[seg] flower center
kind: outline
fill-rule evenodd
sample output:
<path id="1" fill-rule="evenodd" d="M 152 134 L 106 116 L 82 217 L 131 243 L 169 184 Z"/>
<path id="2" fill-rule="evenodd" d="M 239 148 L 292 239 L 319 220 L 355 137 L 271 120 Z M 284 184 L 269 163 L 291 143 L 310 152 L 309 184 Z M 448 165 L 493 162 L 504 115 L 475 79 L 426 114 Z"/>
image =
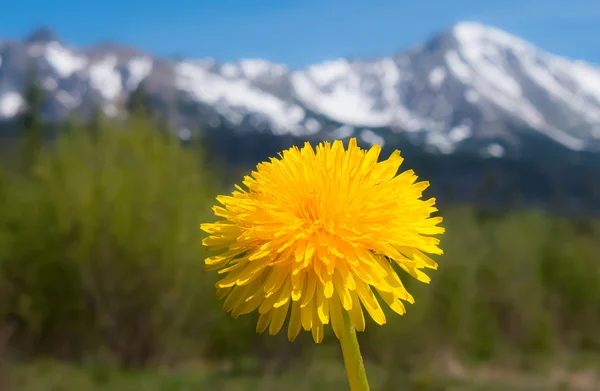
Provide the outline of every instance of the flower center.
<path id="1" fill-rule="evenodd" d="M 323 206 L 323 198 L 314 190 L 304 196 L 299 206 L 297 213 L 298 218 L 304 221 L 304 226 L 309 233 L 326 232 L 330 233 L 333 231 L 334 223 L 332 216 Z"/>

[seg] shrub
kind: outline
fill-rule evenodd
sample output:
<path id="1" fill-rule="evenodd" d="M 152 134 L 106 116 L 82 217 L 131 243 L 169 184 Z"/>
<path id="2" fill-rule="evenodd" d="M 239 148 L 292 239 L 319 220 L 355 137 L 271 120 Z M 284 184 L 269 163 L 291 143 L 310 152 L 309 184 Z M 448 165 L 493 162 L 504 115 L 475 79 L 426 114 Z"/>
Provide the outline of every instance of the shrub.
<path id="1" fill-rule="evenodd" d="M 178 140 L 156 130 L 152 124 L 140 118 L 133 118 L 126 127 L 105 121 L 96 135 L 77 127 L 59 137 L 56 146 L 44 150 L 27 178 L 15 178 L 10 187 L 10 214 L 6 220 L 9 232 L 1 273 L 6 281 L 2 305 L 5 320 L 15 327 L 13 342 L 24 352 L 45 352 L 72 357 L 107 346 L 126 364 L 139 364 L 163 350 L 169 336 L 194 323 L 197 331 L 209 327 L 211 317 L 206 311 L 214 300 L 209 291 L 200 289 L 206 278 L 201 271 L 203 256 L 198 228 L 208 197 L 214 193 L 208 175 L 200 170 L 196 156 L 180 147 Z"/>

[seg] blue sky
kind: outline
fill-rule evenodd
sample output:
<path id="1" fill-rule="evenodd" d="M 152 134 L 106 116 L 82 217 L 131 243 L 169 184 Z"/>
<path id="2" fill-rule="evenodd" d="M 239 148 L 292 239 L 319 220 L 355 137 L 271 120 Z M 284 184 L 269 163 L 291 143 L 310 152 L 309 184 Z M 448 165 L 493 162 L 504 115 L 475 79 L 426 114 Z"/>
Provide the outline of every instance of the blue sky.
<path id="1" fill-rule="evenodd" d="M 10 2 L 10 6 L 0 6 L 0 37 L 16 38 L 25 36 L 36 27 L 42 25 L 50 26 L 66 41 L 74 45 L 87 45 L 108 40 L 132 45 L 159 55 L 181 55 L 187 57 L 212 57 L 224 62 L 242 58 L 259 57 L 298 68 L 308 64 L 342 56 L 363 57 L 386 55 L 409 47 L 462 20 L 478 21 L 496 26 L 530 41 L 544 49 L 559 54 L 600 64 L 600 0 L 436 0 L 143 0 L 100 0 L 96 1 L 70 0 L 21 0 Z"/>

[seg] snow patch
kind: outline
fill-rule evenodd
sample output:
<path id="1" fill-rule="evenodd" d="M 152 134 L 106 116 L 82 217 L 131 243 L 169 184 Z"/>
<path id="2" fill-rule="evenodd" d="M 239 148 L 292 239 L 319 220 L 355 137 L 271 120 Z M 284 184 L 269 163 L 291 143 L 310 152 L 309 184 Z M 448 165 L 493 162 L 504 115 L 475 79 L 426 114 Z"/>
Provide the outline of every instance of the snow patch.
<path id="1" fill-rule="evenodd" d="M 273 64 L 265 60 L 259 59 L 245 59 L 240 62 L 240 66 L 243 72 L 248 78 L 255 79 L 261 76 L 266 75 L 273 77 L 279 77 L 286 73 L 287 67 L 283 65 L 279 64 Z"/>
<path id="2" fill-rule="evenodd" d="M 449 50 L 445 55 L 445 60 L 451 72 L 462 82 L 466 84 L 471 81 L 471 74 L 469 69 L 459 56 L 456 50 Z"/>
<path id="3" fill-rule="evenodd" d="M 543 117 L 530 102 L 523 98 L 520 86 L 511 78 L 500 70 L 486 59 L 481 60 L 476 50 L 466 49 L 462 50 L 463 55 L 468 56 L 470 68 L 455 50 L 448 51 L 445 56 L 446 62 L 450 70 L 462 83 L 476 91 L 479 96 L 483 96 L 491 103 L 497 106 L 508 113 L 522 119 L 534 128 L 539 129 L 543 128 L 545 124 Z M 465 97 L 469 102 L 474 96 L 469 97 L 465 95 Z"/>
<path id="4" fill-rule="evenodd" d="M 584 141 L 573 136 L 567 132 L 556 128 L 552 126 L 545 124 L 545 126 L 541 128 L 545 135 L 551 138 L 561 144 L 571 149 L 576 151 L 580 151 L 585 149 L 585 143 Z"/>
<path id="5" fill-rule="evenodd" d="M 12 91 L 8 91 L 6 92 L 0 93 L 0 118 L 9 118 L 13 117 L 24 107 L 25 103 L 22 97 L 19 93 Z"/>
<path id="6" fill-rule="evenodd" d="M 442 84 L 446 76 L 446 72 L 444 68 L 440 67 L 436 67 L 436 68 L 432 70 L 429 74 L 429 82 L 430 86 L 436 89 L 438 89 Z"/>
<path id="7" fill-rule="evenodd" d="M 600 121 L 600 72 L 582 63 L 574 63 L 540 51 L 530 44 L 516 37 L 495 28 L 468 22 L 459 24 L 452 30 L 459 44 L 460 54 L 452 49 L 446 55 L 446 61 L 450 69 L 460 81 L 477 92 L 478 96 L 495 105 L 507 113 L 524 121 L 533 128 L 569 148 L 575 150 L 584 149 L 584 142 L 566 131 L 559 129 L 547 122 L 543 115 L 526 96 L 517 78 L 526 77 L 539 86 L 541 92 L 549 95 L 553 101 L 567 107 L 587 123 L 596 123 Z M 465 94 L 466 100 L 475 103 L 474 96 L 468 97 L 470 89 Z M 518 61 L 517 67 L 508 60 Z"/>
<path id="8" fill-rule="evenodd" d="M 68 49 L 55 42 L 51 42 L 46 45 L 44 52 L 45 58 L 50 65 L 61 78 L 66 78 L 79 71 L 85 68 L 88 62 L 86 58 L 82 56 L 78 56 Z"/>
<path id="9" fill-rule="evenodd" d="M 330 140 L 334 140 L 343 139 L 351 137 L 354 133 L 355 129 L 351 126 L 347 125 L 344 125 L 330 132 L 327 138 Z"/>
<path id="10" fill-rule="evenodd" d="M 58 87 L 58 83 L 56 79 L 52 77 L 46 77 L 42 82 L 42 86 L 46 89 L 52 91 L 53 91 Z"/>
<path id="11" fill-rule="evenodd" d="M 222 66 L 221 71 L 221 72 L 225 77 L 230 78 L 238 78 L 240 75 L 240 71 L 237 66 L 233 64 L 227 63 Z"/>
<path id="12" fill-rule="evenodd" d="M 496 92 L 515 99 L 521 99 L 522 95 L 522 91 L 520 86 L 511 74 L 512 69 L 504 66 L 504 60 L 499 51 L 489 50 L 475 46 L 468 46 L 461 49 L 465 62 L 469 64 L 473 74 L 477 75 L 477 79 L 480 84 L 485 85 L 485 88 L 492 89 Z"/>
<path id="13" fill-rule="evenodd" d="M 67 92 L 63 90 L 59 90 L 56 95 L 57 100 L 65 107 L 68 109 L 72 109 L 76 107 L 80 104 L 80 101 L 72 96 Z"/>
<path id="14" fill-rule="evenodd" d="M 192 135 L 191 131 L 187 128 L 180 128 L 178 132 L 178 138 L 179 136 L 180 140 L 185 141 L 190 140 Z"/>
<path id="15" fill-rule="evenodd" d="M 389 105 L 398 106 L 400 99 L 396 88 L 401 79 L 400 71 L 395 63 L 390 59 L 385 59 L 375 63 L 373 66 L 376 74 L 377 74 L 380 81 L 381 87 L 383 90 L 383 96 Z"/>
<path id="16" fill-rule="evenodd" d="M 432 146 L 441 153 L 448 154 L 454 151 L 454 144 L 447 135 L 440 132 L 427 132 L 425 140 L 430 150 Z"/>
<path id="17" fill-rule="evenodd" d="M 385 145 L 385 139 L 379 135 L 378 135 L 371 130 L 369 129 L 364 129 L 360 134 L 360 138 L 365 142 L 371 145 L 372 146 L 376 144 L 377 144 L 382 147 Z"/>
<path id="18" fill-rule="evenodd" d="M 386 89 L 385 93 L 389 93 L 388 89 L 394 91 L 394 98 L 397 99 L 397 94 L 394 89 L 401 78 L 399 69 L 395 63 L 390 59 L 384 59 L 373 64 L 374 69 L 379 76 L 382 82 L 382 86 Z M 389 94 L 387 98 L 391 98 Z"/>
<path id="19" fill-rule="evenodd" d="M 312 118 L 308 118 L 304 123 L 304 127 L 312 134 L 318 133 L 321 128 L 321 124 L 316 119 Z"/>
<path id="20" fill-rule="evenodd" d="M 146 57 L 139 57 L 141 58 L 136 58 L 130 61 L 127 66 L 129 73 L 129 77 L 126 83 L 128 88 L 132 90 L 136 88 L 142 80 L 146 78 L 150 73 L 152 69 L 153 65 L 153 59 Z"/>
<path id="21" fill-rule="evenodd" d="M 505 151 L 504 147 L 499 144 L 495 143 L 493 143 L 488 146 L 485 150 L 486 154 L 491 157 L 498 158 L 504 156 L 505 152 Z"/>
<path id="22" fill-rule="evenodd" d="M 462 46 L 480 46 L 483 44 L 492 44 L 522 51 L 535 49 L 532 45 L 515 36 L 494 27 L 488 26 L 475 22 L 462 22 L 455 25 L 453 29 L 454 35 Z"/>
<path id="23" fill-rule="evenodd" d="M 472 131 L 471 127 L 465 124 L 461 124 L 450 129 L 448 133 L 448 139 L 453 143 L 457 143 L 471 136 L 472 135 Z"/>
<path id="24" fill-rule="evenodd" d="M 89 75 L 92 87 L 99 91 L 103 98 L 107 100 L 114 100 L 119 96 L 122 90 L 122 82 L 120 73 L 116 70 L 117 60 L 116 56 L 108 56 L 103 61 L 93 64 L 89 69 Z M 108 111 L 111 112 L 110 108 Z"/>
<path id="25" fill-rule="evenodd" d="M 536 83 L 556 100 L 570 107 L 587 121 L 592 122 L 600 121 L 600 110 L 596 109 L 600 101 L 600 90 L 593 90 L 596 83 L 600 84 L 600 72 L 595 73 L 584 67 L 566 63 L 559 68 L 566 72 L 570 78 L 575 80 L 579 87 L 575 91 L 560 82 L 558 75 L 552 71 L 552 59 L 549 66 L 543 66 L 537 62 L 532 61 L 527 63 L 524 69 L 525 73 Z M 587 103 L 581 91 L 582 90 L 588 93 L 596 94 L 599 101 L 596 105 L 591 105 Z"/>
<path id="26" fill-rule="evenodd" d="M 417 131 L 421 129 L 441 129 L 444 125 L 429 118 L 423 117 L 405 107 L 399 92 L 399 85 L 403 79 L 399 67 L 391 58 L 376 61 L 350 64 L 347 60 L 342 59 L 311 66 L 305 71 L 294 72 L 290 79 L 296 96 L 301 102 L 312 110 L 322 114 L 338 122 L 354 126 L 370 128 L 392 126 L 396 129 L 401 129 L 407 131 Z M 411 79 L 407 74 L 406 79 Z"/>
<path id="27" fill-rule="evenodd" d="M 245 113 L 252 112 L 261 113 L 271 120 L 277 133 L 288 132 L 297 132 L 299 128 L 298 124 L 305 118 L 305 112 L 300 106 L 282 101 L 276 97 L 254 87 L 246 80 L 229 80 L 222 77 L 192 63 L 183 62 L 176 65 L 176 87 L 187 92 L 197 100 L 213 105 L 218 112 L 230 119 L 241 114 L 231 109 L 235 107 L 245 109 Z"/>
<path id="28" fill-rule="evenodd" d="M 578 84 L 578 87 L 587 94 L 595 98 L 596 102 L 600 105 L 600 69 L 594 67 L 582 61 L 579 61 L 572 64 L 569 74 Z"/>
<path id="29" fill-rule="evenodd" d="M 359 125 L 375 127 L 379 127 L 384 126 L 390 123 L 393 117 L 392 113 L 374 110 L 375 103 L 374 99 L 361 93 L 360 86 L 361 79 L 354 73 L 347 75 L 346 83 L 337 83 L 330 89 L 329 93 L 320 90 L 306 74 L 299 72 L 295 72 L 292 76 L 291 80 L 297 95 L 301 101 L 314 110 L 326 115 L 339 122 L 354 125 Z M 323 75 L 319 75 L 321 83 L 327 78 Z"/>
<path id="30" fill-rule="evenodd" d="M 347 60 L 343 59 L 333 61 L 328 61 L 321 64 L 310 66 L 307 71 L 308 77 L 314 81 L 319 87 L 325 86 L 336 80 L 348 75 L 352 72 L 350 65 Z"/>

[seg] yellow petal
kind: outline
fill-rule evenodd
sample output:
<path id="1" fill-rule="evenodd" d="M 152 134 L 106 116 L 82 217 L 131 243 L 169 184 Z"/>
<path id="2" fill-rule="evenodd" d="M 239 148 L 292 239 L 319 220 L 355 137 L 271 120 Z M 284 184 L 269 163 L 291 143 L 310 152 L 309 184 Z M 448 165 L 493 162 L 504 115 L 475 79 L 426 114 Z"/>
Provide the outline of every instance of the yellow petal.
<path id="1" fill-rule="evenodd" d="M 337 298 L 330 299 L 330 310 L 331 324 L 334 332 L 338 339 L 340 339 L 344 336 L 344 332 L 345 328 L 341 305 Z"/>
<path id="2" fill-rule="evenodd" d="M 269 328 L 269 335 L 275 335 L 279 332 L 283 325 L 287 316 L 288 311 L 289 307 L 289 300 L 282 307 L 276 308 L 272 311 L 272 319 Z"/>
<path id="3" fill-rule="evenodd" d="M 288 341 L 293 342 L 301 330 L 302 327 L 301 310 L 299 303 L 297 301 L 293 301 L 291 305 L 292 306 L 289 324 L 288 327 Z"/>

